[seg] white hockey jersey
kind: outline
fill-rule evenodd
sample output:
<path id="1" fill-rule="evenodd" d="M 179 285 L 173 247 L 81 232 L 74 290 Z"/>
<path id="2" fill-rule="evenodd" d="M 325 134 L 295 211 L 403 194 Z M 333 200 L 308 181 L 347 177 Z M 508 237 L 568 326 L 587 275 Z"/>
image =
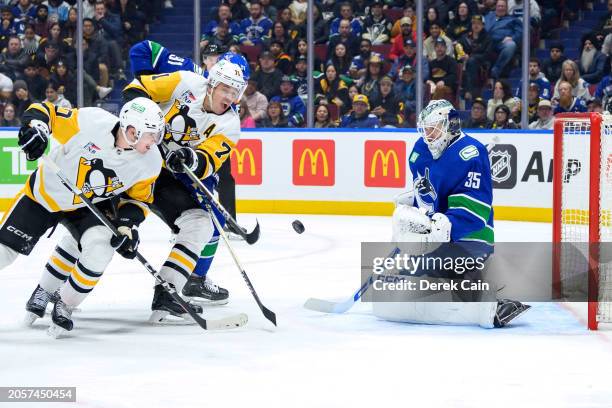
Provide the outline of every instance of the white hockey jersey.
<path id="1" fill-rule="evenodd" d="M 52 136 L 61 144 L 50 151 L 49 156 L 61 169 L 68 178 L 90 199 L 95 203 L 125 192 L 135 200 L 150 203 L 153 198 L 153 185 L 161 170 L 162 160 L 159 150 L 154 147 L 142 154 L 132 149 L 123 149 L 115 147 L 115 137 L 112 132 L 118 124 L 119 118 L 100 108 L 67 109 L 56 107 L 49 103 L 34 103 L 27 110 L 36 109 L 49 117 L 48 123 Z M 50 170 L 42 162 L 25 185 L 25 193 L 48 210 L 52 212 L 73 210 L 85 205 L 79 197 L 71 193 L 60 181 L 56 174 Z"/>
<path id="2" fill-rule="evenodd" d="M 176 72 L 152 75 L 144 75 L 130 83 L 125 89 L 135 88 L 144 92 L 154 101 L 159 104 L 165 116 L 165 120 L 169 127 L 164 139 L 166 146 L 171 150 L 175 150 L 183 146 L 188 146 L 203 152 L 209 163 L 204 171 L 202 179 L 207 177 L 218 170 L 225 160 L 229 158 L 231 151 L 239 141 L 240 135 L 240 119 L 238 113 L 232 108 L 228 109 L 223 115 L 218 115 L 204 111 L 203 106 L 208 80 L 200 75 L 185 70 Z"/>

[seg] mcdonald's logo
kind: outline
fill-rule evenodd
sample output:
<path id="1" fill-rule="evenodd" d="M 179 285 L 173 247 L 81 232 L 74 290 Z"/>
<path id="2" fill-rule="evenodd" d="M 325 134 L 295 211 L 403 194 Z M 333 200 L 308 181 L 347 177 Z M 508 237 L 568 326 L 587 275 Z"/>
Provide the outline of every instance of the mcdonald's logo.
<path id="1" fill-rule="evenodd" d="M 335 185 L 335 142 L 332 140 L 293 140 L 293 185 L 330 186 Z"/>
<path id="2" fill-rule="evenodd" d="M 231 171 L 237 185 L 258 185 L 262 184 L 262 141 L 258 139 L 241 139 L 231 152 L 230 158 L 231 162 Z"/>
<path id="3" fill-rule="evenodd" d="M 364 184 L 368 187 L 380 187 L 403 188 L 406 184 L 406 143 L 403 141 L 390 141 L 370 140 L 365 142 L 364 163 Z"/>

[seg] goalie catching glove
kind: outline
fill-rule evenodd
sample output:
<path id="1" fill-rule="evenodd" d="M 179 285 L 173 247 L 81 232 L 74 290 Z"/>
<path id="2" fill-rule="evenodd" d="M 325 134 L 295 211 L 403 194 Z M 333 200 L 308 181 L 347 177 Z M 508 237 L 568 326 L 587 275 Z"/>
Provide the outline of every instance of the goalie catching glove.
<path id="1" fill-rule="evenodd" d="M 111 245 L 122 257 L 129 259 L 133 259 L 135 258 L 139 243 L 139 234 L 136 226 L 129 218 L 120 218 L 115 221 L 119 235 L 114 235 L 111 239 Z"/>
<path id="2" fill-rule="evenodd" d="M 49 134 L 49 127 L 44 122 L 34 119 L 36 120 L 31 120 L 29 124 L 20 128 L 18 135 L 18 144 L 26 155 L 27 161 L 32 161 L 36 160 L 42 156 L 48 144 Z"/>
<path id="3" fill-rule="evenodd" d="M 441 213 L 435 213 L 430 219 L 426 214 L 426 210 L 399 204 L 395 210 L 392 217 L 392 241 L 397 242 L 449 242 L 452 225 L 446 216 Z"/>

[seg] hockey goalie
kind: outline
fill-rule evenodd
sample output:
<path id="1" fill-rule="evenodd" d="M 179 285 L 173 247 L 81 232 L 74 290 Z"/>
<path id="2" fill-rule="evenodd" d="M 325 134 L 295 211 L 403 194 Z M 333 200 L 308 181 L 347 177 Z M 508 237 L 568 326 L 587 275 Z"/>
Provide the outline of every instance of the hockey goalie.
<path id="1" fill-rule="evenodd" d="M 414 190 L 398 196 L 392 220 L 392 239 L 402 249 L 402 241 L 423 244 L 439 243 L 437 248 L 425 253 L 423 257 L 430 259 L 437 257 L 455 259 L 468 256 L 480 256 L 487 261 L 493 255 L 494 234 L 490 164 L 486 147 L 478 141 L 462 132 L 458 113 L 447 100 L 432 100 L 419 115 L 417 126 L 420 137 L 409 156 L 409 165 L 413 178 Z M 511 300 L 497 300 L 494 288 L 485 297 L 457 299 L 449 294 L 437 292 L 434 301 L 415 301 L 411 294 L 401 294 L 406 298 L 387 301 L 373 300 L 374 315 L 387 320 L 433 324 L 453 324 L 478 325 L 485 328 L 502 327 L 528 310 L 530 306 Z M 471 279 L 483 271 L 474 267 L 449 270 L 438 268 L 431 269 L 417 268 L 409 272 L 410 278 L 424 277 L 441 280 Z M 404 270 L 398 274 L 409 275 Z"/>

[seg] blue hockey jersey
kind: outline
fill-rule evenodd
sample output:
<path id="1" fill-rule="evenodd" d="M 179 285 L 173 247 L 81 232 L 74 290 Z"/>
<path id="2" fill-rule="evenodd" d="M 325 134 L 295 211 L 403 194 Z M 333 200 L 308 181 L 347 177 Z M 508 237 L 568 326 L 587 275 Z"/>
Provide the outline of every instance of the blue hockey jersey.
<path id="1" fill-rule="evenodd" d="M 144 72 L 148 74 L 169 73 L 180 71 L 191 71 L 199 74 L 203 73 L 201 67 L 189 58 L 183 58 L 171 53 L 164 47 L 160 44 L 153 41 L 146 40 L 135 44 L 129 51 L 129 56 L 132 73 L 135 75 Z"/>
<path id="2" fill-rule="evenodd" d="M 291 96 L 287 97 L 283 96 L 275 96 L 270 99 L 270 102 L 279 102 L 283 111 L 285 118 L 287 118 L 289 125 L 293 127 L 299 127 L 304 124 L 304 120 L 306 113 L 306 107 L 302 100 L 299 96 Z"/>
<path id="3" fill-rule="evenodd" d="M 451 233 L 451 241 L 473 241 L 494 244 L 494 233 L 492 199 L 492 181 L 488 153 L 484 145 L 470 136 L 463 134 L 449 145 L 438 160 L 434 160 L 426 144 L 422 138 L 417 141 L 409 157 L 409 166 L 413 176 L 416 203 L 419 208 L 426 208 L 429 216 L 435 213 L 444 213 L 452 224 Z"/>

